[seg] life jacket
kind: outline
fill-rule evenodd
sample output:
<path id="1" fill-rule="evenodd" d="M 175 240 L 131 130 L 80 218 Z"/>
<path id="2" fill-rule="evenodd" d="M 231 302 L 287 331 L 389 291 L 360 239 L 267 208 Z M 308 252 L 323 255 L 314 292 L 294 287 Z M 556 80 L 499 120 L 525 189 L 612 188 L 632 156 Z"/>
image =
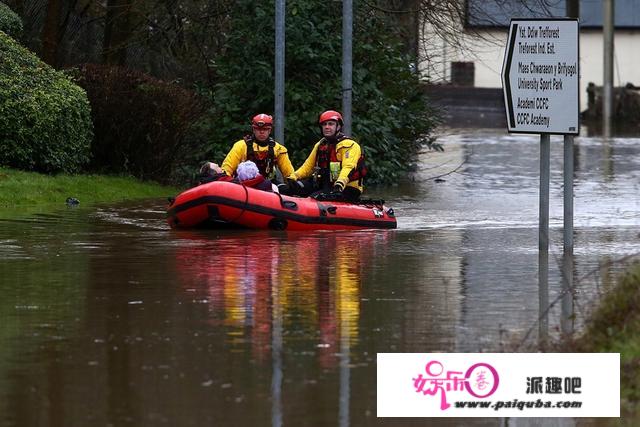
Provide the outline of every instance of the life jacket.
<path id="1" fill-rule="evenodd" d="M 349 138 L 345 134 L 339 133 L 336 138 L 335 144 L 330 142 L 323 138 L 318 148 L 316 159 L 316 165 L 319 169 L 320 188 L 324 188 L 331 187 L 337 178 L 336 176 L 340 169 L 334 172 L 334 177 L 331 173 L 331 163 L 338 163 L 336 149 L 337 143 Z M 348 175 L 349 181 L 357 181 L 360 186 L 367 173 L 364 154 L 361 154 L 356 165 Z"/>
<path id="2" fill-rule="evenodd" d="M 368 169 L 365 163 L 365 156 L 361 146 L 361 155 L 357 163 L 355 168 L 349 173 L 348 177 L 350 181 L 358 181 L 359 185 L 362 185 L 363 178 L 367 175 Z"/>
<path id="3" fill-rule="evenodd" d="M 244 138 L 247 148 L 247 159 L 255 163 L 261 175 L 270 179 L 275 178 L 275 167 L 274 167 L 276 159 L 275 152 L 275 140 L 270 137 L 267 141 L 268 149 L 266 154 L 267 155 L 259 154 L 253 150 L 253 144 L 255 141 L 258 145 L 262 145 L 252 136 L 245 136 Z M 263 155 L 263 158 L 258 157 Z"/>

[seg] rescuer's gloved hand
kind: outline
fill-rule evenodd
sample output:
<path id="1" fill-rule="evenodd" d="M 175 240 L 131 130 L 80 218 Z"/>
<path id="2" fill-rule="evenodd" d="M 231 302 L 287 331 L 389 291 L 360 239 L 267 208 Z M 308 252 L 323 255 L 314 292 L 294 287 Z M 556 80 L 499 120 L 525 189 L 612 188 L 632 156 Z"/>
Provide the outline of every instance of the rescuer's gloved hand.
<path id="1" fill-rule="evenodd" d="M 299 193 L 304 187 L 304 184 L 300 181 L 291 178 L 287 178 L 286 180 L 290 191 L 295 194 Z"/>

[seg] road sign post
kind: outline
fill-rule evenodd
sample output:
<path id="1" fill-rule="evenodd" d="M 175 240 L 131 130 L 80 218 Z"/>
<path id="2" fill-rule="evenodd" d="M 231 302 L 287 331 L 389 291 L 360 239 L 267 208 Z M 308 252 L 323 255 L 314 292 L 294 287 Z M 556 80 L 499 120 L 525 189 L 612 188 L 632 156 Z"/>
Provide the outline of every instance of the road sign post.
<path id="1" fill-rule="evenodd" d="M 508 129 L 510 133 L 540 133 L 541 158 L 540 164 L 539 269 L 539 284 L 546 289 L 548 277 L 549 205 L 550 150 L 550 134 L 560 134 L 565 136 L 565 176 L 564 187 L 565 219 L 564 224 L 565 256 L 573 251 L 573 162 L 566 160 L 573 148 L 573 136 L 579 134 L 579 25 L 577 19 L 559 18 L 555 19 L 512 19 L 503 63 L 502 78 Z M 565 269 L 565 278 L 571 290 L 572 280 L 571 273 Z"/>

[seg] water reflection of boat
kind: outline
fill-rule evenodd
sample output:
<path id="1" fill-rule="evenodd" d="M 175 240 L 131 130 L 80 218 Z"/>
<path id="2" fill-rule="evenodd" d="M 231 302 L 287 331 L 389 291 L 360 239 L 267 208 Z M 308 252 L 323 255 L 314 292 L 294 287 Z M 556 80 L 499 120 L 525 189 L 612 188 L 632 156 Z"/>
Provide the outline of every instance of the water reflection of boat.
<path id="1" fill-rule="evenodd" d="M 389 229 L 397 226 L 393 210 L 384 206 L 382 201 L 371 201 L 354 204 L 337 201 L 323 201 L 319 199 L 290 197 L 258 190 L 234 183 L 217 181 L 192 188 L 178 195 L 167 210 L 168 223 L 173 228 L 189 228 L 198 227 L 227 228 L 231 226 L 245 228 L 286 230 L 380 229 Z"/>
<path id="2" fill-rule="evenodd" d="M 212 327 L 224 329 L 232 346 L 250 343 L 250 351 L 254 361 L 269 359 L 276 320 L 280 318 L 281 326 L 295 339 L 293 343 L 307 342 L 310 350 L 317 354 L 319 364 L 323 367 L 336 366 L 341 348 L 346 340 L 348 348 L 357 342 L 360 311 L 360 282 L 374 251 L 387 241 L 389 234 L 380 232 L 292 234 L 277 236 L 255 233 L 234 235 L 223 239 L 212 240 L 206 234 L 197 232 L 183 232 L 179 235 L 188 239 L 190 244 L 180 245 L 176 255 L 176 265 L 182 288 L 188 290 L 188 297 L 207 302 L 209 310 L 207 321 Z"/>
<path id="3" fill-rule="evenodd" d="M 374 274 L 372 263 L 386 249 L 394 233 L 382 231 L 327 233 L 267 233 L 261 232 L 217 233 L 215 239 L 210 232 L 191 230 L 177 232 L 175 266 L 179 285 L 188 301 L 200 301 L 207 310 L 196 311 L 207 331 L 198 331 L 210 345 L 205 364 L 215 361 L 211 368 L 211 378 L 223 377 L 224 384 L 243 384 L 249 374 L 252 393 L 259 396 L 266 386 L 270 387 L 269 399 L 259 398 L 261 404 L 267 400 L 271 405 L 271 425 L 280 426 L 293 412 L 313 413 L 321 406 L 323 418 L 337 417 L 335 425 L 349 425 L 352 402 L 352 371 L 360 339 L 362 301 L 361 285 L 370 274 Z M 309 383 L 313 390 L 327 390 L 309 398 Z M 218 410 L 228 411 L 227 404 Z M 237 366 L 243 367 L 241 374 Z M 240 418 L 248 419 L 244 413 Z"/>

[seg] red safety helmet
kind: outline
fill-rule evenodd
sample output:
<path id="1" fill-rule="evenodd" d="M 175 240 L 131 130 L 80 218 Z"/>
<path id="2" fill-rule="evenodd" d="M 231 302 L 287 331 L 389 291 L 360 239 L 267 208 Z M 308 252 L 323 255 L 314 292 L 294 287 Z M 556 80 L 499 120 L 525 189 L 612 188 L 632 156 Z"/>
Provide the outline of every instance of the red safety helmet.
<path id="1" fill-rule="evenodd" d="M 273 125 L 273 117 L 269 115 L 261 113 L 253 117 L 252 122 L 252 127 L 255 128 L 264 128 L 262 127 L 271 128 Z"/>
<path id="2" fill-rule="evenodd" d="M 324 122 L 331 120 L 337 121 L 340 126 L 343 126 L 343 120 L 342 116 L 339 112 L 332 110 L 327 110 L 320 115 L 319 118 L 318 124 L 320 125 Z"/>

